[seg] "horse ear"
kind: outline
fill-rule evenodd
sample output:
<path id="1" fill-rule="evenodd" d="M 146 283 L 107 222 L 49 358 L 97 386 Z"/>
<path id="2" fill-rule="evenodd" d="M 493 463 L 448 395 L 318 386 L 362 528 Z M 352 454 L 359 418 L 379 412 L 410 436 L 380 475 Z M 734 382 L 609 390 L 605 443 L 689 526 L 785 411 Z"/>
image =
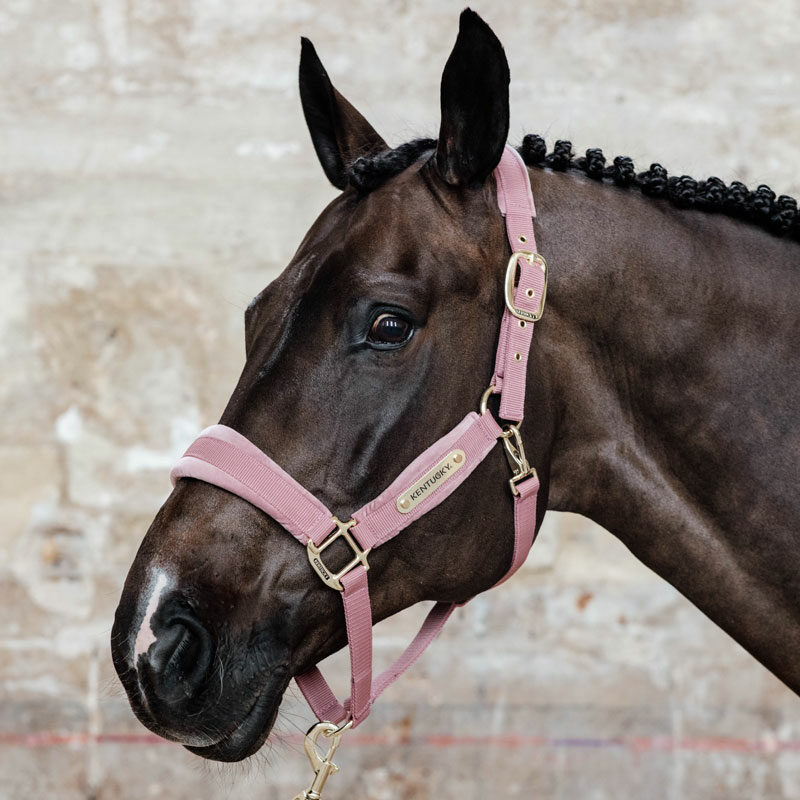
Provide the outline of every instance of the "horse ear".
<path id="1" fill-rule="evenodd" d="M 510 72 L 503 48 L 493 31 L 477 13 L 468 8 L 461 13 L 457 40 L 444 68 L 441 85 L 441 124 L 436 155 L 436 165 L 441 177 L 449 184 L 474 186 L 483 182 L 499 163 L 507 139 L 509 126 L 509 92 Z"/>
<path id="2" fill-rule="evenodd" d="M 313 144 L 326 176 L 334 186 L 343 190 L 347 184 L 346 168 L 356 157 L 373 155 L 389 148 L 381 137 L 358 111 L 334 88 L 310 40 L 302 36 L 299 72 L 299 84 L 302 106 Z"/>

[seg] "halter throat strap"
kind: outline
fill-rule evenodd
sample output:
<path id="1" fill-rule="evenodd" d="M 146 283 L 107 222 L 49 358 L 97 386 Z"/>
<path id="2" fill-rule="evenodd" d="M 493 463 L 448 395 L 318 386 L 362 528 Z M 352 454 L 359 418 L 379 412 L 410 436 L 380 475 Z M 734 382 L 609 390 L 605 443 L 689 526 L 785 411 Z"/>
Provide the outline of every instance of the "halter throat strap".
<path id="1" fill-rule="evenodd" d="M 536 251 L 533 223 L 535 211 L 527 169 L 516 151 L 507 145 L 495 173 L 499 208 L 503 214 L 512 253 L 506 268 L 505 305 L 491 386 L 484 398 L 481 415 L 473 412 L 411 462 L 386 489 L 343 523 L 320 501 L 243 435 L 225 425 L 214 425 L 203 431 L 171 470 L 173 486 L 181 478 L 195 478 L 228 490 L 265 512 L 305 546 L 309 564 L 325 585 L 342 593 L 351 665 L 351 698 L 340 704 L 316 666 L 295 680 L 319 720 L 357 725 L 367 716 L 376 698 L 416 661 L 440 631 L 457 605 L 436 602 L 414 640 L 391 667 L 372 680 L 372 616 L 367 575 L 369 551 L 387 542 L 454 492 L 501 441 L 513 471 L 510 484 L 514 507 L 514 548 L 510 567 L 499 583 L 511 576 L 525 560 L 535 537 L 538 477 L 527 463 L 519 431 L 524 411 L 527 362 L 534 324 L 542 315 L 546 290 L 546 264 Z M 325 562 L 324 549 L 342 537 L 354 552 L 352 560 L 336 573 Z M 512 423 L 502 428 L 484 406 L 489 393 L 500 393 L 500 416 Z"/>

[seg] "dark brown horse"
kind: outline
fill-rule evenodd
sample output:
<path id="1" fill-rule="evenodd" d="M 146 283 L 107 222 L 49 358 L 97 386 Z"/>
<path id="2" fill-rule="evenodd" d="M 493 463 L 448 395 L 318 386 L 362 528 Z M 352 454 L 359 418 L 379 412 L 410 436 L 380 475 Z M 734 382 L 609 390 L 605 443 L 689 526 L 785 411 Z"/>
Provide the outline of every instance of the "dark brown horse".
<path id="1" fill-rule="evenodd" d="M 587 159 L 580 169 L 564 169 L 558 153 L 530 171 L 537 208 L 536 237 L 551 269 L 547 311 L 536 331 L 530 356 L 524 444 L 542 480 L 539 520 L 547 508 L 581 513 L 608 529 L 795 691 L 800 691 L 800 563 L 798 478 L 800 377 L 800 251 L 796 205 L 761 190 L 741 195 L 742 220 L 733 217 L 738 187 L 723 187 L 718 214 L 678 208 L 692 186 L 683 179 L 668 184 L 660 199 L 644 196 L 659 171 L 625 189 L 625 160 L 598 172 Z M 478 16 L 467 10 L 442 79 L 439 141 L 390 149 L 360 114 L 333 88 L 311 44 L 304 40 L 300 69 L 301 98 L 313 143 L 327 177 L 342 191 L 310 229 L 284 273 L 255 299 L 245 315 L 246 364 L 221 421 L 241 432 L 344 518 L 388 485 L 411 460 L 474 408 L 490 377 L 503 304 L 502 278 L 509 251 L 492 177 L 508 133 L 508 67 L 500 43 Z M 236 761 L 255 752 L 265 742 L 290 679 L 345 644 L 341 599 L 315 577 L 298 542 L 270 518 L 236 496 L 197 480 L 181 480 L 152 523 L 127 578 L 111 638 L 114 662 L 137 715 L 147 727 L 207 758 Z M 497 449 L 451 497 L 371 556 L 370 582 L 375 622 L 424 599 L 463 601 L 493 585 L 509 566 L 513 536 L 507 465 Z M 783 237 L 751 223 L 762 218 Z"/>

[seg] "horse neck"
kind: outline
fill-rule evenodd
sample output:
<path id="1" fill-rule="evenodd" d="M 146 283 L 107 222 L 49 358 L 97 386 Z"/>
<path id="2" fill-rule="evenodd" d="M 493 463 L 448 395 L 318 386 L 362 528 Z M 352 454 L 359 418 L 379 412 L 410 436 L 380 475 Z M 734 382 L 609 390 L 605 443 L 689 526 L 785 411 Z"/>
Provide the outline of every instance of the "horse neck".
<path id="1" fill-rule="evenodd" d="M 547 313 L 535 336 L 538 352 L 531 369 L 545 371 L 557 424 L 552 447 L 549 507 L 584 514 L 615 534 L 647 565 L 669 581 L 791 687 L 800 692 L 800 541 L 796 536 L 800 504 L 794 485 L 800 453 L 800 436 L 795 421 L 800 393 L 797 300 L 800 295 L 800 244 L 778 239 L 757 227 L 722 216 L 678 210 L 668 203 L 575 177 L 535 171 L 531 174 L 540 215 L 536 237 L 551 269 Z"/>

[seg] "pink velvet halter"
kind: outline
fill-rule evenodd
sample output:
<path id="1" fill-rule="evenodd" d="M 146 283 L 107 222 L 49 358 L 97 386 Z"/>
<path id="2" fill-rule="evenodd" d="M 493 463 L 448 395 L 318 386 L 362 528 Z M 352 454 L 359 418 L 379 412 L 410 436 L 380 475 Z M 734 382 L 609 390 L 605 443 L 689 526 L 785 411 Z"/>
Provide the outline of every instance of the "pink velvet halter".
<path id="1" fill-rule="evenodd" d="M 311 568 L 326 585 L 342 593 L 351 663 L 351 696 L 340 704 L 316 666 L 295 680 L 319 720 L 357 725 L 366 718 L 375 699 L 420 656 L 437 635 L 454 609 L 456 604 L 436 603 L 415 639 L 391 667 L 372 680 L 372 617 L 367 576 L 369 551 L 391 539 L 454 492 L 498 443 L 502 442 L 513 472 L 510 484 L 514 507 L 514 547 L 512 561 L 502 583 L 522 565 L 535 538 L 538 477 L 526 460 L 519 429 L 523 417 L 528 356 L 534 325 L 543 311 L 546 287 L 546 265 L 536 251 L 532 219 L 535 213 L 528 172 L 518 153 L 508 145 L 495 172 L 499 210 L 503 213 L 512 254 L 506 270 L 506 305 L 502 320 L 494 373 L 479 414 L 471 412 L 454 428 L 426 449 L 380 494 L 343 522 L 334 517 L 329 509 L 244 436 L 227 426 L 213 425 L 201 433 L 170 473 L 173 484 L 183 477 L 197 478 L 240 496 L 273 518 L 305 546 Z M 336 574 L 324 562 L 324 548 L 342 537 L 354 553 L 352 561 Z M 490 393 L 501 393 L 500 417 L 513 422 L 502 427 L 485 408 L 485 401 Z"/>

